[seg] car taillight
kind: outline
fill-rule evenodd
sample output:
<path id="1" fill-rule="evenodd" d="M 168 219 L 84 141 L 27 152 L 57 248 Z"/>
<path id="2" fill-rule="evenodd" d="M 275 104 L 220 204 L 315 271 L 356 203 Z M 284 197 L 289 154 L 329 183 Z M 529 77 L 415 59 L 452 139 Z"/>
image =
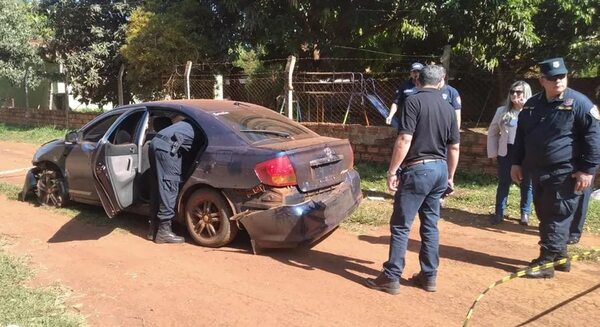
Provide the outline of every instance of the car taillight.
<path id="1" fill-rule="evenodd" d="M 297 178 L 293 167 L 288 157 L 286 156 L 282 156 L 257 164 L 255 167 L 255 172 L 261 183 L 272 186 L 291 186 L 297 184 Z"/>

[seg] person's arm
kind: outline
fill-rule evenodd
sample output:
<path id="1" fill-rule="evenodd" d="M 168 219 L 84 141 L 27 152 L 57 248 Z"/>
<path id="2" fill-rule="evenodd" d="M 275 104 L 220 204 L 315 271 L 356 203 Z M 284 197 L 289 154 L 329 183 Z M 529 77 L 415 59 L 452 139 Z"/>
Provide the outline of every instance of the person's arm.
<path id="1" fill-rule="evenodd" d="M 411 145 L 412 139 L 412 135 L 410 134 L 401 133 L 398 136 L 394 145 L 392 156 L 388 170 L 387 175 L 387 183 L 389 191 L 396 191 L 398 187 L 398 179 L 397 172 L 405 158 Z"/>
<path id="2" fill-rule="evenodd" d="M 461 124 L 461 109 L 456 109 L 458 110 L 455 110 L 457 125 L 459 130 L 460 130 Z"/>
<path id="3" fill-rule="evenodd" d="M 488 129 L 487 138 L 487 157 L 493 159 L 498 156 L 498 152 L 500 135 L 499 122 L 501 114 L 503 107 L 497 108 L 497 110 L 492 120 Z"/>
<path id="4" fill-rule="evenodd" d="M 522 164 L 525 155 L 524 134 L 524 121 L 526 120 L 525 111 L 529 114 L 531 109 L 527 110 L 523 110 L 519 113 L 519 117 L 517 125 L 515 140 L 512 150 L 511 157 L 512 164 L 511 169 L 511 178 L 516 184 L 520 184 L 523 179 Z"/>
<path id="5" fill-rule="evenodd" d="M 600 163 L 600 114 L 596 106 L 590 102 L 583 105 L 592 107 L 575 116 L 576 121 L 575 128 L 581 132 L 577 134 L 576 143 L 580 144 L 581 154 L 576 160 L 576 171 L 572 176 L 576 181 L 575 191 L 580 192 L 585 188 L 590 187 L 594 176 Z"/>
<path id="6" fill-rule="evenodd" d="M 451 188 L 454 189 L 454 184 L 453 180 L 454 176 L 458 163 L 459 159 L 460 147 L 459 143 L 455 143 L 457 144 L 449 144 L 447 147 L 447 153 L 448 175 L 448 183 Z"/>
<path id="7" fill-rule="evenodd" d="M 392 103 L 389 114 L 386 118 L 386 124 L 389 125 L 390 125 L 396 112 L 397 112 L 397 105 L 396 103 Z"/>

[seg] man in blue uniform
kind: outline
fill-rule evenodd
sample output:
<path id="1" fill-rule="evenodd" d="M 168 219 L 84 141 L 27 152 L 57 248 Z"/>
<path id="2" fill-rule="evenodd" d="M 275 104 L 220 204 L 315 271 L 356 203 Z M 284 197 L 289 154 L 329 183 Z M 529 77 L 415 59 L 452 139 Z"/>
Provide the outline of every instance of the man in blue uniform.
<path id="1" fill-rule="evenodd" d="M 415 90 L 419 76 L 419 73 L 424 66 L 420 63 L 416 62 L 411 65 L 410 78 L 401 84 L 399 88 L 395 91 L 394 99 L 390 109 L 390 113 L 386 119 L 386 124 L 390 125 L 393 118 L 396 114 L 398 107 L 401 107 L 408 96 L 415 93 Z"/>
<path id="2" fill-rule="evenodd" d="M 443 99 L 447 101 L 451 104 L 455 111 L 459 131 L 461 126 L 461 113 L 462 103 L 460 95 L 458 91 L 453 87 L 445 83 L 445 79 L 446 73 L 444 68 L 444 78 L 442 82 L 442 86 L 440 90 L 442 94 Z"/>
<path id="3" fill-rule="evenodd" d="M 529 170 L 532 178 L 533 190 L 533 198 L 537 215 L 540 221 L 540 256 L 532 261 L 532 267 L 567 257 L 567 244 L 570 226 L 584 190 L 590 187 L 594 175 L 600 162 L 600 115 L 598 110 L 586 96 L 567 87 L 567 69 L 562 58 L 554 58 L 539 63 L 541 75 L 539 81 L 544 90 L 529 99 L 519 115 L 511 173 L 512 180 L 519 184 L 523 177 L 522 166 Z M 555 269 L 550 268 L 527 274 L 531 278 L 553 278 Z M 570 261 L 563 265 L 557 266 L 555 270 L 570 271 Z"/>
<path id="4" fill-rule="evenodd" d="M 417 213 L 421 222 L 420 233 L 422 242 L 419 257 L 421 271 L 413 276 L 413 280 L 419 287 L 432 292 L 436 290 L 436 279 L 439 262 L 439 233 L 437 225 L 440 215 L 440 198 L 449 186 L 453 188 L 453 178 L 458 161 L 460 136 L 454 112 L 448 102 L 443 99 L 439 90 L 443 76 L 442 66 L 428 65 L 421 70 L 419 82 L 422 88 L 417 88 L 416 93 L 407 98 L 399 114 L 399 134 L 395 143 L 389 167 L 387 184 L 390 191 L 395 191 L 393 212 L 390 221 L 390 229 L 391 233 L 389 259 L 383 264 L 384 270 L 376 279 L 366 279 L 366 285 L 371 288 L 393 294 L 398 294 L 400 289 L 399 280 L 405 265 L 405 253 L 407 249 L 408 237 L 412 223 Z"/>
<path id="5" fill-rule="evenodd" d="M 151 166 L 157 181 L 157 189 L 154 193 L 154 196 L 157 201 L 152 201 L 157 204 L 156 213 L 156 219 L 151 219 L 151 232 L 157 228 L 152 224 L 158 223 L 158 228 L 153 239 L 155 243 L 180 243 L 184 242 L 184 238 L 176 235 L 172 232 L 171 225 L 172 220 L 175 216 L 175 208 L 181 180 L 182 172 L 182 155 L 186 152 L 190 151 L 195 134 L 192 126 L 187 120 L 182 120 L 171 125 L 159 131 L 158 133 L 152 140 L 149 147 L 149 157 Z M 154 235 L 149 234 L 150 238 Z"/>

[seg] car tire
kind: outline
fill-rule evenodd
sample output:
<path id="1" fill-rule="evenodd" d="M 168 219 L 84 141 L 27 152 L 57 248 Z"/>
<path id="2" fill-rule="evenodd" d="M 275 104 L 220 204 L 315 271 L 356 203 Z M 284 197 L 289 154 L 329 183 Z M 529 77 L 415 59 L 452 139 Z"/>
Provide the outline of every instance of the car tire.
<path id="1" fill-rule="evenodd" d="M 60 173 L 51 169 L 41 169 L 37 177 L 36 190 L 35 192 L 39 203 L 44 206 L 49 206 L 59 208 L 66 206 L 68 204 L 69 198 L 64 179 Z"/>
<path id="2" fill-rule="evenodd" d="M 238 230 L 237 224 L 229 219 L 233 214 L 226 200 L 218 192 L 208 189 L 201 189 L 196 191 L 188 198 L 185 208 L 185 218 L 186 226 L 190 235 L 197 244 L 208 247 L 221 247 L 231 242 L 237 234 Z"/>

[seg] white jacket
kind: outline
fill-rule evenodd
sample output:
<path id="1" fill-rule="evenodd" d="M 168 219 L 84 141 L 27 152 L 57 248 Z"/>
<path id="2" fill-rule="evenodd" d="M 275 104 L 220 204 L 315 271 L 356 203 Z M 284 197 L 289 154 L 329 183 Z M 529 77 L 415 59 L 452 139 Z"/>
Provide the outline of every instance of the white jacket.
<path id="1" fill-rule="evenodd" d="M 513 110 L 507 111 L 505 105 L 497 108 L 496 112 L 489 127 L 487 137 L 487 154 L 488 158 L 494 158 L 498 156 L 507 156 L 507 144 L 513 144 L 515 139 L 516 133 L 519 110 Z"/>

